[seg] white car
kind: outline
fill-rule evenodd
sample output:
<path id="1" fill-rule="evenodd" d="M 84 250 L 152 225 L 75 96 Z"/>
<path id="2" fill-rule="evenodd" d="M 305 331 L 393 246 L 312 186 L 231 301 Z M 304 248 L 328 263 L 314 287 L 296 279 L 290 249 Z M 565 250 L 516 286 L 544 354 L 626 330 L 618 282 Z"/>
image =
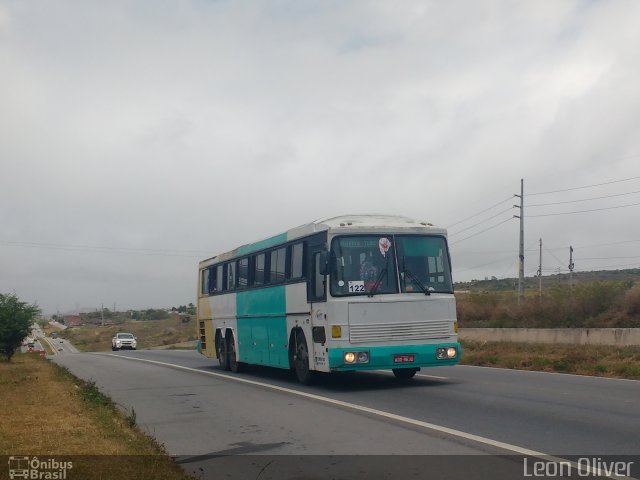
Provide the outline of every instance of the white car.
<path id="1" fill-rule="evenodd" d="M 127 349 L 135 350 L 137 347 L 137 342 L 136 338 L 133 334 L 129 333 L 117 333 L 112 339 L 112 351 Z"/>

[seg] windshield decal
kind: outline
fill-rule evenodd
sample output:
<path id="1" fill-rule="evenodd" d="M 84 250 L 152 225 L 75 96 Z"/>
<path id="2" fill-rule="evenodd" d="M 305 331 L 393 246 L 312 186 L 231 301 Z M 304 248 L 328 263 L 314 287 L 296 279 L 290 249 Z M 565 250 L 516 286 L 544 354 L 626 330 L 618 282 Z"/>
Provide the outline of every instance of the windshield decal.
<path id="1" fill-rule="evenodd" d="M 384 258 L 385 256 L 386 258 L 386 253 L 388 252 L 392 245 L 391 241 L 387 238 L 383 237 L 379 239 L 379 247 L 380 251 Z"/>

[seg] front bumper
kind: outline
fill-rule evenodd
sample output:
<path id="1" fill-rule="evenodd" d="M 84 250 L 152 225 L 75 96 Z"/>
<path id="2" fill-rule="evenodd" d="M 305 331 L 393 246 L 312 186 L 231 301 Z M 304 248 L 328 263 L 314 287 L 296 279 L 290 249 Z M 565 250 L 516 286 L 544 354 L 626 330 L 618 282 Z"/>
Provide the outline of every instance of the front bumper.
<path id="1" fill-rule="evenodd" d="M 350 348 L 329 348 L 329 366 L 332 371 L 374 370 L 383 369 L 408 368 L 442 366 L 458 365 L 462 351 L 459 343 L 444 343 L 440 344 L 395 346 L 361 346 Z M 344 362 L 344 352 L 359 352 L 366 351 L 369 353 L 369 362 L 365 364 L 360 363 L 348 364 Z M 455 358 L 442 360 L 437 359 L 436 354 L 436 348 L 457 347 L 458 354 Z M 414 362 L 408 363 L 395 363 L 393 357 L 397 355 L 414 355 Z"/>

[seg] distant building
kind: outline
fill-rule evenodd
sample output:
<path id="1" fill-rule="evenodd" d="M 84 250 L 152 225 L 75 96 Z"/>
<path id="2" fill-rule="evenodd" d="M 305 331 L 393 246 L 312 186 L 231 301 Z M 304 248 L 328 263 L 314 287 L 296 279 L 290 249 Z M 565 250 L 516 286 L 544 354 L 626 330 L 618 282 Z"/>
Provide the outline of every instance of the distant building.
<path id="1" fill-rule="evenodd" d="M 63 319 L 66 326 L 71 327 L 80 326 L 82 325 L 82 321 L 80 315 L 64 315 Z"/>

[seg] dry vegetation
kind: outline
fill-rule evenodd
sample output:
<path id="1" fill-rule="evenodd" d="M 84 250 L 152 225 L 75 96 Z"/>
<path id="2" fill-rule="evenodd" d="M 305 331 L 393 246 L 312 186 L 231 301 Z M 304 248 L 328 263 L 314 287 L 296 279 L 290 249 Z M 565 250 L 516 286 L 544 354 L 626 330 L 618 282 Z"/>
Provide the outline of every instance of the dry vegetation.
<path id="1" fill-rule="evenodd" d="M 619 347 L 588 345 L 556 345 L 498 342 L 486 342 L 462 341 L 463 353 L 461 360 L 462 364 L 516 369 L 567 373 L 621 378 L 640 379 L 640 346 L 634 347 Z"/>
<path id="2" fill-rule="evenodd" d="M 179 319 L 167 319 L 162 320 L 132 321 L 122 324 L 102 326 L 86 326 L 69 328 L 60 332 L 60 336 L 69 340 L 79 351 L 106 351 L 111 349 L 111 339 L 117 332 L 126 332 L 133 333 L 137 338 L 139 349 L 176 344 L 196 339 L 195 320 L 184 323 Z"/>
<path id="3" fill-rule="evenodd" d="M 85 478 L 89 479 L 110 478 L 186 479 L 190 478 L 170 459 L 159 445 L 135 428 L 135 414 L 125 415 L 118 410 L 109 398 L 105 396 L 90 382 L 84 382 L 74 377 L 64 369 L 34 354 L 16 354 L 12 362 L 0 361 L 0 394 L 4 408 L 0 410 L 0 423 L 2 430 L 0 437 L 0 455 L 54 456 L 60 462 L 65 456 L 82 455 L 72 458 L 74 478 Z"/>
<path id="4" fill-rule="evenodd" d="M 458 319 L 461 327 L 514 327 L 547 328 L 579 327 L 592 328 L 640 328 L 640 284 L 632 281 L 595 281 L 575 285 L 572 289 L 565 285 L 555 285 L 544 290 L 541 299 L 536 292 L 530 292 L 520 304 L 514 292 L 484 291 L 457 294 Z"/>

